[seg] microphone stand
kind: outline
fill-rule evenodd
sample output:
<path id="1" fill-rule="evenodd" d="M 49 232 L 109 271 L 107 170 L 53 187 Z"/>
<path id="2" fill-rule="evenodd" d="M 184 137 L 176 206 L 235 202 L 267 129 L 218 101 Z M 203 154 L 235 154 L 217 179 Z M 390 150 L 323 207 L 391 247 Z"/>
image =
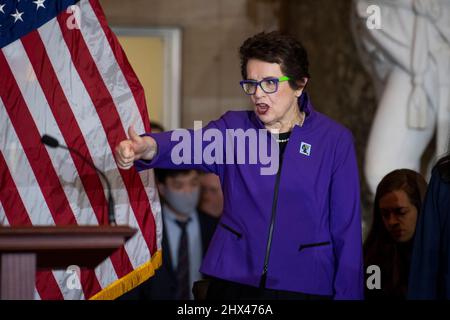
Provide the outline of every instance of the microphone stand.
<path id="1" fill-rule="evenodd" d="M 100 170 L 88 159 L 75 149 L 59 144 L 58 140 L 48 135 L 43 135 L 41 139 L 42 143 L 53 148 L 57 148 L 59 147 L 67 150 L 74 153 L 97 172 L 98 172 L 105 182 L 107 186 L 108 196 L 107 195 L 108 201 L 108 217 L 109 223 L 112 227 L 116 225 L 114 205 L 114 200 L 112 196 L 111 190 L 111 186 L 109 181 L 105 174 Z"/>

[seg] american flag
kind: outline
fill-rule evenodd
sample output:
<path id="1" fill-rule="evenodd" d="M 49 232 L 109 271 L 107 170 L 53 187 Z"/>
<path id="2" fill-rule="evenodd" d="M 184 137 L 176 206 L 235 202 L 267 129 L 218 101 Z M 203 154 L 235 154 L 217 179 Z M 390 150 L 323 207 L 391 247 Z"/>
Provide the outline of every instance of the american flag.
<path id="1" fill-rule="evenodd" d="M 93 270 L 81 269 L 80 278 L 81 288 L 67 285 L 72 273 L 65 270 L 39 270 L 36 278 L 35 299 L 114 299 L 149 278 L 161 263 L 161 212 L 152 171 L 119 170 L 112 154 L 117 143 L 126 138 L 126 130 L 132 123 L 139 133 L 150 130 L 143 90 L 117 39 L 108 26 L 103 12 L 97 0 L 0 0 L 0 225 L 96 225 L 108 223 L 106 196 L 99 175 L 74 154 L 63 149 L 48 149 L 39 140 L 44 133 L 54 136 L 62 143 L 80 152 L 105 173 L 111 182 L 117 223 L 133 227 L 139 230 L 126 244 Z"/>

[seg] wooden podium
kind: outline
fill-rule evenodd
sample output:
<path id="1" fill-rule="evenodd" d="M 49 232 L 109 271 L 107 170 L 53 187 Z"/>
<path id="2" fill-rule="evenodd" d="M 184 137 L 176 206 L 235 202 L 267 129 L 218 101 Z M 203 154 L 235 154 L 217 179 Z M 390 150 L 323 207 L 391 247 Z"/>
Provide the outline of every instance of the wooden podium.
<path id="1" fill-rule="evenodd" d="M 94 268 L 120 247 L 137 231 L 127 226 L 22 226 L 20 227 L 0 227 L 0 299 L 22 299 L 30 300 L 34 298 L 35 276 L 37 268 L 60 269 L 66 270 L 69 265 L 75 265 L 79 267 Z"/>

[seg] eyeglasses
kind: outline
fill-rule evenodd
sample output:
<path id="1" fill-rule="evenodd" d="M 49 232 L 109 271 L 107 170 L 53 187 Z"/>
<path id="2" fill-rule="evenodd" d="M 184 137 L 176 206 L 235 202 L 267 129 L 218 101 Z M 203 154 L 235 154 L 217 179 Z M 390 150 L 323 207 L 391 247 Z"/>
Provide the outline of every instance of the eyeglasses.
<path id="1" fill-rule="evenodd" d="M 244 92 L 248 95 L 254 95 L 256 92 L 258 84 L 264 92 L 268 94 L 275 93 L 278 89 L 278 83 L 280 82 L 284 82 L 289 80 L 291 79 L 287 76 L 281 76 L 283 77 L 275 78 L 267 78 L 260 81 L 252 80 L 244 80 L 240 81 L 240 84 L 243 89 Z"/>

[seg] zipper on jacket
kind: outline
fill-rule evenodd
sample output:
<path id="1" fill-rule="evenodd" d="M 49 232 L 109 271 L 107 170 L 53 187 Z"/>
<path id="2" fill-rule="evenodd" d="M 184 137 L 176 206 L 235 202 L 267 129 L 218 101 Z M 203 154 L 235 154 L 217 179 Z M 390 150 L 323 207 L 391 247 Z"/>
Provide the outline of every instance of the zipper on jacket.
<path id="1" fill-rule="evenodd" d="M 266 251 L 263 270 L 260 280 L 259 288 L 264 289 L 266 285 L 268 266 L 269 258 L 270 254 L 274 228 L 278 198 L 279 187 L 283 157 L 281 155 L 280 160 L 279 168 L 277 173 L 275 185 L 274 192 L 272 207 L 272 212 L 268 238 L 267 240 Z"/>

